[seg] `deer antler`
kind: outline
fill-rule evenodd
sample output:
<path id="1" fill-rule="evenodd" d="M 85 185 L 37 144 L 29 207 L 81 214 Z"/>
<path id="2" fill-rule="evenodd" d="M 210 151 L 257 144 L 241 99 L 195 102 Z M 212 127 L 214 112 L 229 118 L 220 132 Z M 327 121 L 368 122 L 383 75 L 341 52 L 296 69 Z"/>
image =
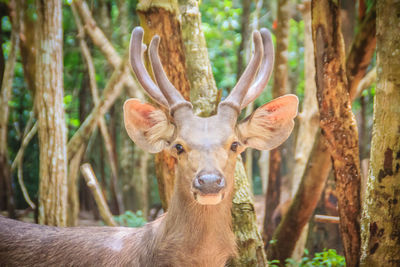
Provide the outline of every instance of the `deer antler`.
<path id="1" fill-rule="evenodd" d="M 149 49 L 149 54 L 150 60 L 156 80 L 158 84 L 161 91 L 167 100 L 168 102 L 171 114 L 179 107 L 183 105 L 189 105 L 192 109 L 192 104 L 184 99 L 177 89 L 176 89 L 168 79 L 164 71 L 159 57 L 158 51 L 160 40 L 160 36 L 156 35 L 152 38 Z"/>
<path id="2" fill-rule="evenodd" d="M 130 64 L 140 83 L 147 93 L 157 102 L 164 107 L 168 108 L 168 103 L 166 99 L 157 86 L 153 81 L 149 75 L 143 63 L 143 54 L 146 49 L 145 45 L 142 46 L 143 36 L 143 29 L 140 27 L 136 27 L 133 31 L 131 36 L 130 47 Z"/>
<path id="3" fill-rule="evenodd" d="M 183 105 L 192 107 L 191 103 L 185 100 L 168 79 L 164 71 L 159 58 L 158 50 L 160 39 L 159 35 L 154 36 L 150 44 L 149 53 L 150 60 L 156 80 L 159 86 L 154 83 L 147 71 L 143 63 L 143 53 L 146 49 L 146 46 L 142 44 L 143 40 L 143 28 L 137 26 L 132 33 L 130 45 L 130 61 L 132 68 L 136 75 L 140 83 L 147 93 L 157 102 L 161 105 L 169 109 L 172 115 L 175 110 Z"/>
<path id="4" fill-rule="evenodd" d="M 263 28 L 260 32 L 256 31 L 253 32 L 254 54 L 244 72 L 236 85 L 226 99 L 220 103 L 220 107 L 227 105 L 239 112 L 251 102 L 255 100 L 261 93 L 267 84 L 269 80 L 272 71 L 274 58 L 274 52 L 273 45 L 270 33 L 267 29 Z M 255 83 L 252 82 L 256 76 Z M 257 70 L 259 70 L 257 76 L 256 78 Z"/>

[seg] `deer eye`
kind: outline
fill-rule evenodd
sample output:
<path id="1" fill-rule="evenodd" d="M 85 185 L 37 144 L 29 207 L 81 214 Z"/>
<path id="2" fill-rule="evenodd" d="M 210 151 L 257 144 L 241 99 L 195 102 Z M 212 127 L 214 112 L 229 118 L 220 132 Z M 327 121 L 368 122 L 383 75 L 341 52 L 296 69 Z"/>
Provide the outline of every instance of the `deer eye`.
<path id="1" fill-rule="evenodd" d="M 237 142 L 233 142 L 231 145 L 230 149 L 234 152 L 237 152 L 237 147 L 238 149 L 239 143 Z"/>
<path id="2" fill-rule="evenodd" d="M 175 148 L 177 151 L 177 153 L 178 155 L 184 152 L 184 149 L 182 145 L 181 144 L 177 144 L 176 143 Z"/>

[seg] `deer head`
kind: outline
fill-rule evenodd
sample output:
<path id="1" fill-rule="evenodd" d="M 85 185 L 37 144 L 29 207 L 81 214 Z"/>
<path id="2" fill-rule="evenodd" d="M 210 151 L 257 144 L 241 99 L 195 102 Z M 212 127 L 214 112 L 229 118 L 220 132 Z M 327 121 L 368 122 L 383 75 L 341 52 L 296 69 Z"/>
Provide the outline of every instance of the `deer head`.
<path id="1" fill-rule="evenodd" d="M 142 103 L 136 99 L 128 99 L 124 105 L 124 121 L 126 129 L 131 139 L 141 148 L 153 154 L 167 149 L 177 160 L 176 175 L 176 190 L 188 199 L 195 200 L 198 204 L 207 205 L 216 205 L 232 194 L 234 182 L 234 171 L 237 157 L 246 147 L 250 147 L 261 150 L 267 150 L 275 148 L 288 138 L 294 126 L 293 120 L 297 113 L 298 101 L 296 95 L 286 95 L 278 98 L 260 107 L 241 122 L 236 122 L 241 110 L 258 97 L 266 86 L 272 71 L 274 56 L 273 45 L 269 31 L 265 29 L 253 32 L 254 53 L 248 65 L 240 79 L 227 98 L 219 103 L 216 115 L 205 118 L 194 115 L 191 103 L 185 100 L 168 79 L 162 67 L 158 53 L 160 37 L 154 36 L 149 47 L 149 57 L 157 85 L 153 81 L 143 65 L 143 54 L 147 47 L 142 44 L 143 30 L 140 26 L 133 30 L 130 46 L 130 63 L 140 83 L 148 94 L 159 104 L 168 110 L 168 115 L 161 109 L 147 103 Z"/>

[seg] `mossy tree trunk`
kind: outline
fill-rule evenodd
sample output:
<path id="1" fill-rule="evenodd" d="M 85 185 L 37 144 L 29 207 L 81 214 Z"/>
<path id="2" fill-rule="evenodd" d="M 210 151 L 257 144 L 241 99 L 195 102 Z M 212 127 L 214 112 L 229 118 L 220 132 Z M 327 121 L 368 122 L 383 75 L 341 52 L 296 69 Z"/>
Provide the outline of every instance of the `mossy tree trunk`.
<path id="1" fill-rule="evenodd" d="M 62 18 L 62 2 L 57 0 L 43 1 L 37 0 L 36 2 L 38 19 L 37 24 L 36 57 L 36 70 L 42 70 L 35 73 L 36 91 L 35 98 L 38 117 L 38 128 L 40 152 L 40 163 L 39 170 L 40 174 L 39 193 L 39 223 L 50 225 L 65 226 L 67 221 L 67 151 L 66 143 L 67 141 L 67 136 L 63 105 L 63 87 Z"/>
<path id="2" fill-rule="evenodd" d="M 361 266 L 400 266 L 400 160 L 400 110 L 399 106 L 400 100 L 400 37 L 398 29 L 400 22 L 400 2 L 391 0 L 379 0 L 377 4 L 377 67 L 378 71 L 374 109 L 374 118 L 369 175 L 366 196 L 364 204 L 362 224 L 362 237 Z"/>
<path id="3" fill-rule="evenodd" d="M 199 116 L 209 116 L 215 113 L 219 95 L 215 81 L 213 77 L 212 68 L 208 56 L 206 41 L 201 26 L 201 17 L 198 5 L 198 1 L 194 0 L 179 0 L 179 6 L 182 23 L 182 37 L 184 45 L 184 50 L 186 62 L 187 73 L 191 88 L 190 95 L 190 99 L 194 107 L 195 114 Z"/>

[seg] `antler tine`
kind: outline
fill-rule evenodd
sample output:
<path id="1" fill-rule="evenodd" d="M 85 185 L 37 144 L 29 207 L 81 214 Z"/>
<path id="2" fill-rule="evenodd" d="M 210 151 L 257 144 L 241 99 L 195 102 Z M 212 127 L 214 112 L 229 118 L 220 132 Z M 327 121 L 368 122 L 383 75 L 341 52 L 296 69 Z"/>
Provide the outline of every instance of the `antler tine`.
<path id="1" fill-rule="evenodd" d="M 130 47 L 130 64 L 140 83 L 147 93 L 157 102 L 161 105 L 167 108 L 169 107 L 167 100 L 158 87 L 153 81 L 147 71 L 143 63 L 143 54 L 145 46 L 142 47 L 143 35 L 144 32 L 142 27 L 136 27 L 133 31 L 131 36 Z"/>
<path id="2" fill-rule="evenodd" d="M 226 99 L 219 104 L 228 104 L 233 107 L 239 111 L 241 110 L 242 102 L 256 75 L 259 67 L 261 63 L 263 54 L 263 49 L 261 36 L 258 31 L 254 31 L 253 34 L 254 49 L 254 53 L 249 63 L 244 72 L 240 78 L 238 82 Z"/>
<path id="3" fill-rule="evenodd" d="M 264 51 L 263 58 L 257 77 L 255 81 L 248 91 L 241 105 L 241 110 L 257 98 L 262 92 L 266 86 L 269 80 L 272 73 L 274 62 L 274 49 L 272 40 L 270 32 L 266 28 L 262 28 L 260 31 L 262 38 Z"/>
<path id="4" fill-rule="evenodd" d="M 160 60 L 158 51 L 159 51 L 160 36 L 156 35 L 152 39 L 150 43 L 149 50 L 149 54 L 150 60 L 155 78 L 160 89 L 167 100 L 169 104 L 171 114 L 179 107 L 183 104 L 188 105 L 192 108 L 191 103 L 185 100 L 179 92 L 172 84 L 167 77 Z"/>

